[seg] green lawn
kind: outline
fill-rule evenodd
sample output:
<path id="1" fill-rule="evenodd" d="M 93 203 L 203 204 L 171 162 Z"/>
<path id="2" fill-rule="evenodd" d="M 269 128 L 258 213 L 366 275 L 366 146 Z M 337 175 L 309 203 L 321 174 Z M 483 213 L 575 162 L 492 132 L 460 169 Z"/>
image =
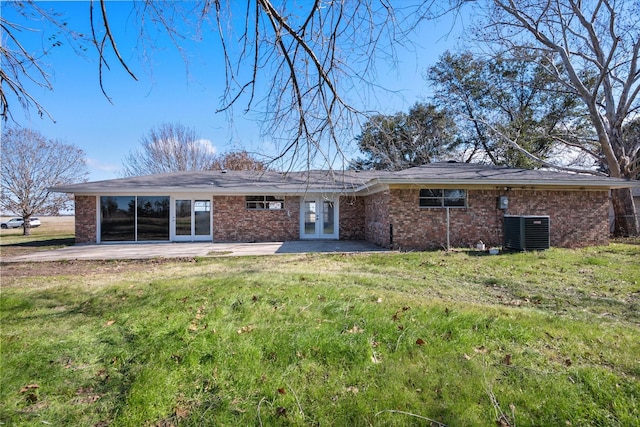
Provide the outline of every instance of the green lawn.
<path id="1" fill-rule="evenodd" d="M 26 265 L 24 276 L 14 270 L 2 278 L 0 422 L 5 425 L 160 426 L 312 425 L 377 426 L 439 425 L 456 426 L 640 426 L 640 245 L 616 243 L 606 247 L 486 256 L 467 251 L 355 255 L 293 255 L 266 257 L 208 258 L 175 262 L 88 262 L 50 263 L 36 270 Z"/>

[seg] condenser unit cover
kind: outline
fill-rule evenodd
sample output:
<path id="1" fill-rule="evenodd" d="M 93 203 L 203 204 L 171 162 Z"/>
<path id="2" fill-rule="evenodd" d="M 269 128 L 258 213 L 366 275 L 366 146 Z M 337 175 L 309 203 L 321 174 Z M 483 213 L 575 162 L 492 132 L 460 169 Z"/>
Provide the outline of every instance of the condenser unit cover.
<path id="1" fill-rule="evenodd" d="M 504 237 L 503 248 L 507 249 L 520 251 L 537 250 L 544 250 L 550 247 L 550 216 L 518 216 L 504 215 Z"/>

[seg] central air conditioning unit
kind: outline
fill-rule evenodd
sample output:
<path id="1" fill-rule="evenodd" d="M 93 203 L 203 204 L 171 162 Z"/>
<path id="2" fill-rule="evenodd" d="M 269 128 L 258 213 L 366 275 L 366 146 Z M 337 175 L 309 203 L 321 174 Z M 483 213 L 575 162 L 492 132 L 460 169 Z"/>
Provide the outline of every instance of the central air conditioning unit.
<path id="1" fill-rule="evenodd" d="M 540 250 L 550 249 L 550 216 L 520 216 L 504 215 L 504 236 L 503 248 L 506 249 L 521 251 Z"/>

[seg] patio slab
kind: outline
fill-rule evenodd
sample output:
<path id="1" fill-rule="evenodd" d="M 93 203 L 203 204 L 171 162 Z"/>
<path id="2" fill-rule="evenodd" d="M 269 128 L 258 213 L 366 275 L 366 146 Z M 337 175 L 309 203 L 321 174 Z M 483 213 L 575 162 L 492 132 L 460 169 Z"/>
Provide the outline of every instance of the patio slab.
<path id="1" fill-rule="evenodd" d="M 321 241 L 312 240 L 308 241 L 265 242 L 257 243 L 213 243 L 209 242 L 189 243 L 147 243 L 84 245 L 70 246 L 58 249 L 40 251 L 12 257 L 2 257 L 2 262 L 27 262 L 50 261 L 81 260 L 143 259 L 160 258 L 174 258 L 204 256 L 245 256 L 268 255 L 303 253 L 348 253 L 371 252 L 383 252 L 388 250 L 365 241 Z"/>

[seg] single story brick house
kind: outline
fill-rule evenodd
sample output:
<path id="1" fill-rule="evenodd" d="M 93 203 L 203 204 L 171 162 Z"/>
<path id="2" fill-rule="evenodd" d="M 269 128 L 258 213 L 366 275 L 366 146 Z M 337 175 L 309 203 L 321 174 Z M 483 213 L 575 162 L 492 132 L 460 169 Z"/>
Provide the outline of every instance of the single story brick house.
<path id="1" fill-rule="evenodd" d="M 317 171 L 293 172 L 205 171 L 164 174 L 83 183 L 52 188 L 56 192 L 73 193 L 75 197 L 75 243 L 210 241 L 215 242 L 249 242 L 312 239 L 367 240 L 383 247 L 411 250 L 442 248 L 448 243 L 454 247 L 475 246 L 480 240 L 489 246 L 500 246 L 503 241 L 503 220 L 505 215 L 549 216 L 549 238 L 551 246 L 570 247 L 607 244 L 609 236 L 608 218 L 610 189 L 638 185 L 631 181 L 586 175 L 538 170 L 528 170 L 460 163 L 435 163 L 399 171 Z"/>

